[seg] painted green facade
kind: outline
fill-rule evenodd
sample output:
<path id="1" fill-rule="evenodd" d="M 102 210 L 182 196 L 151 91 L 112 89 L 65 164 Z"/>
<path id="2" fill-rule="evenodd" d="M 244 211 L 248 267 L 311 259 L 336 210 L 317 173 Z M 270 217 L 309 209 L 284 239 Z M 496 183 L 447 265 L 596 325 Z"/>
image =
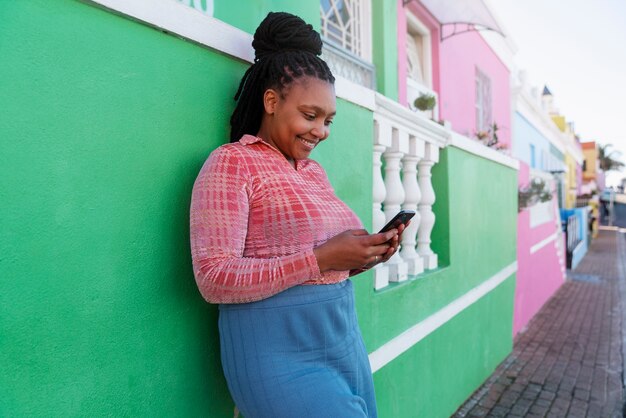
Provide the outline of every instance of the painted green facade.
<path id="1" fill-rule="evenodd" d="M 232 416 L 233 408 L 220 367 L 216 307 L 205 303 L 195 288 L 189 250 L 188 210 L 193 180 L 209 152 L 227 140 L 233 94 L 248 64 L 82 1 L 33 1 L 2 4 L 0 91 L 1 178 L 0 295 L 0 416 Z M 454 148 L 446 148 L 432 174 L 437 195 L 433 250 L 439 254 L 440 269 L 375 293 L 370 272 L 356 278 L 357 308 L 368 350 L 374 350 L 515 261 L 517 172 Z M 455 410 L 510 351 L 514 281 L 512 277 L 374 375 L 381 417 L 411 416 L 442 417 Z M 335 190 L 371 228 L 373 112 L 340 99 L 331 136 L 313 155 L 326 169 Z M 319 5 L 286 0 L 250 1 L 247 10 L 216 1 L 215 16 L 250 33 L 270 10 L 290 10 L 319 26 Z M 393 62 L 374 46 L 380 90 L 394 99 L 397 95 L 397 74 L 394 82 Z M 384 46 L 394 42 L 396 11 L 376 0 L 372 9 L 384 12 L 377 27 L 384 32 Z"/>
<path id="2" fill-rule="evenodd" d="M 372 26 L 373 62 L 376 67 L 376 73 L 377 91 L 394 100 L 398 100 L 398 49 L 397 18 L 397 2 L 385 0 L 372 0 Z"/>
<path id="3" fill-rule="evenodd" d="M 359 313 L 370 352 L 455 300 L 514 262 L 516 258 L 516 195 L 517 171 L 451 147 L 447 147 L 433 173 L 433 186 L 437 192 L 437 200 L 433 208 L 437 218 L 432 237 L 434 251 L 440 255 L 441 268 L 377 293 L 359 291 L 359 306 L 367 306 Z M 512 349 L 513 300 L 515 279 L 513 274 L 501 284 L 374 375 L 380 417 L 448 417 L 493 371 Z"/>

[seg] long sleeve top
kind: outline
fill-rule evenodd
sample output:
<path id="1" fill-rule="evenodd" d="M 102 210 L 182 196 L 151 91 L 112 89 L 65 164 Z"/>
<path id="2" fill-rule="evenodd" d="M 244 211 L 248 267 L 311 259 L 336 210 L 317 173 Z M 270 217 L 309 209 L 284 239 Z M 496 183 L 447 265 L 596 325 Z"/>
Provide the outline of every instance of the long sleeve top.
<path id="1" fill-rule="evenodd" d="M 362 228 L 362 224 L 354 212 L 336 196 L 322 167 L 312 159 L 297 160 L 295 169 L 278 150 L 258 137 L 245 134 L 239 142 L 223 145 L 212 152 L 202 168 L 194 184 L 190 213 L 190 232 L 193 267 L 197 285 L 204 298 L 211 303 L 243 303 L 264 299 L 297 284 L 328 284 L 337 283 L 348 278 L 349 271 L 328 271 L 321 274 L 312 248 L 349 229 Z"/>

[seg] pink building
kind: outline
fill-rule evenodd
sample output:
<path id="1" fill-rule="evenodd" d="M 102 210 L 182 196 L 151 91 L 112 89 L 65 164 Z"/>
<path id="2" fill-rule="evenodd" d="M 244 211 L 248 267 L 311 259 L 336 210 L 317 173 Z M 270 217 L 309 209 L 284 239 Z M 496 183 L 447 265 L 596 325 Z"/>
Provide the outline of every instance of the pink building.
<path id="1" fill-rule="evenodd" d="M 398 44 L 407 48 L 399 48 L 399 102 L 411 107 L 414 100 L 421 93 L 434 94 L 437 98 L 437 108 L 433 115 L 433 119 L 441 119 L 451 122 L 453 131 L 474 139 L 480 132 L 493 134 L 493 124 L 497 125 L 498 144 L 509 148 L 511 139 L 511 119 L 510 72 L 501 55 L 496 54 L 482 32 L 474 30 L 453 34 L 449 25 L 442 25 L 433 14 L 421 2 L 411 2 L 405 7 L 398 5 L 401 9 L 398 15 Z"/>
<path id="2" fill-rule="evenodd" d="M 477 31 L 467 25 L 454 25 L 442 20 L 453 14 L 449 8 L 437 10 L 441 5 L 434 1 L 425 0 L 407 3 L 398 2 L 398 38 L 399 52 L 398 79 L 400 103 L 414 109 L 413 101 L 421 95 L 434 95 L 437 99 L 437 107 L 426 115 L 436 120 L 449 121 L 457 134 L 486 143 L 495 140 L 494 132 L 497 136 L 497 143 L 492 148 L 503 148 L 510 152 L 514 135 L 511 76 L 514 48 L 505 37 L 493 31 Z M 564 281 L 564 253 L 558 213 L 557 193 L 551 201 L 538 204 L 519 213 L 517 230 L 518 236 L 516 288 L 513 330 L 514 335 L 524 328 L 532 318 Z M 527 164 L 520 162 L 519 185 L 524 187 L 533 178 L 539 177 L 551 184 L 553 178 L 549 173 L 530 171 Z M 483 25 L 502 32 L 501 27 L 483 2 L 475 2 L 475 16 L 483 16 Z M 551 118 L 534 115 L 530 124 L 540 124 Z M 529 109 L 533 114 L 541 110 Z M 459 21 L 464 21 L 462 16 L 457 16 Z"/>
<path id="3" fill-rule="evenodd" d="M 513 334 L 515 335 L 522 330 L 532 318 L 565 281 L 564 247 L 563 236 L 560 232 L 560 217 L 558 213 L 558 200 L 555 192 L 552 200 L 544 203 L 539 203 L 520 212 L 518 218 L 518 242 L 517 252 L 518 266 L 515 297 L 514 312 Z M 540 173 L 535 172 L 531 175 L 528 165 L 520 161 L 519 182 L 519 187 L 527 186 L 532 177 L 536 177 Z M 546 182 L 553 181 L 549 174 L 543 176 Z"/>

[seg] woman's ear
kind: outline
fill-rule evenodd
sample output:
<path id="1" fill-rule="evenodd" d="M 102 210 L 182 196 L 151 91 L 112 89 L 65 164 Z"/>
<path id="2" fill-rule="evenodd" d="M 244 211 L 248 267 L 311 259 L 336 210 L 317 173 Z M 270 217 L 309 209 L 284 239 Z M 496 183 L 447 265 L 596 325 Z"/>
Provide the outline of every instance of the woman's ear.
<path id="1" fill-rule="evenodd" d="M 267 89 L 265 92 L 263 97 L 264 109 L 266 113 L 272 115 L 275 111 L 279 96 L 278 92 L 273 89 Z"/>

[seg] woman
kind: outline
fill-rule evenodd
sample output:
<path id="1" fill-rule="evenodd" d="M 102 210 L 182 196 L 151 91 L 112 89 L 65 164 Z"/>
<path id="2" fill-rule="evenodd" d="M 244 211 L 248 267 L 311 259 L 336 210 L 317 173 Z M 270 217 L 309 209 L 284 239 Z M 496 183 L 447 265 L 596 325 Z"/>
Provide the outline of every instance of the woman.
<path id="1" fill-rule="evenodd" d="M 353 291 L 349 276 L 390 258 L 397 250 L 401 228 L 371 235 L 364 230 L 358 218 L 335 194 L 322 167 L 308 158 L 312 150 L 328 137 L 335 110 L 334 78 L 325 62 L 319 58 L 322 46 L 319 34 L 298 17 L 285 13 L 269 13 L 254 34 L 255 61 L 245 74 L 235 97 L 238 102 L 231 119 L 231 143 L 220 147 L 211 154 L 195 181 L 191 207 L 191 242 L 195 277 L 200 291 L 207 301 L 220 304 L 219 324 L 222 364 L 231 395 L 245 417 L 376 417 L 376 410 L 372 378 L 367 355 L 356 319 Z"/>

